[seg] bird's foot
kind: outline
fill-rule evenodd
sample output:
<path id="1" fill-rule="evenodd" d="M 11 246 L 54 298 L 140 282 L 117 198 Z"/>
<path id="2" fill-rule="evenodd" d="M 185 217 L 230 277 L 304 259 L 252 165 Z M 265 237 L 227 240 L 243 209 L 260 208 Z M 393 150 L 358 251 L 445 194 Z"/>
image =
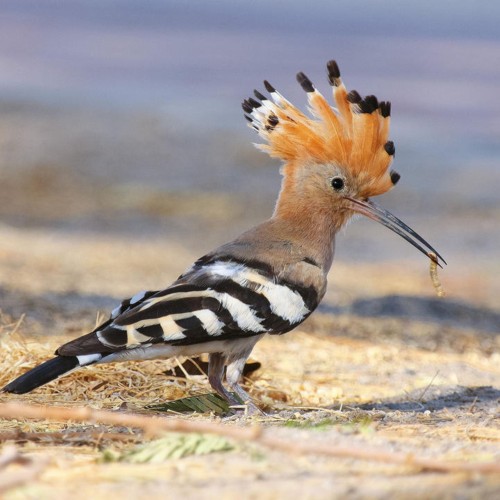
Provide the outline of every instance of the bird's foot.
<path id="1" fill-rule="evenodd" d="M 235 411 L 239 413 L 240 412 L 245 416 L 264 416 L 267 414 L 264 412 L 250 400 L 245 401 L 247 402 L 235 404 L 231 404 L 230 408 Z"/>

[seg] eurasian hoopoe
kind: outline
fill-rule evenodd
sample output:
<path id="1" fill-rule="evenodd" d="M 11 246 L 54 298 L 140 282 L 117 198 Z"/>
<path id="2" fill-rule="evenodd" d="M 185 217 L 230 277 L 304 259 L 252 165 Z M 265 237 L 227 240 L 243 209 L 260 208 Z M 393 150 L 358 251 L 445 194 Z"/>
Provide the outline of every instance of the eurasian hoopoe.
<path id="1" fill-rule="evenodd" d="M 247 394 L 238 384 L 245 362 L 257 341 L 267 334 L 284 334 L 303 322 L 316 308 L 325 294 L 327 277 L 333 259 L 336 234 L 355 212 L 360 213 L 385 225 L 431 258 L 430 249 L 444 263 L 443 259 L 425 240 L 392 214 L 371 202 L 369 198 L 389 191 L 401 177 L 389 168 L 395 152 L 394 143 L 388 140 L 391 104 L 370 95 L 363 98 L 355 91 L 347 92 L 335 61 L 329 61 L 327 68 L 337 107 L 333 109 L 303 73 L 297 74 L 297 80 L 306 92 L 312 119 L 286 100 L 268 81 L 263 82 L 272 99 L 255 90 L 255 97 L 243 101 L 245 117 L 266 143 L 256 147 L 284 161 L 282 187 L 272 217 L 228 243 L 203 256 L 165 290 L 142 292 L 125 301 L 111 313 L 110 318 L 90 333 L 59 347 L 54 358 L 32 369 L 6 386 L 3 391 L 23 394 L 77 368 L 95 363 L 186 356 L 209 353 L 209 384 L 232 405 L 241 404 L 223 385 L 224 373 L 228 385 L 253 411 L 257 410 Z"/>

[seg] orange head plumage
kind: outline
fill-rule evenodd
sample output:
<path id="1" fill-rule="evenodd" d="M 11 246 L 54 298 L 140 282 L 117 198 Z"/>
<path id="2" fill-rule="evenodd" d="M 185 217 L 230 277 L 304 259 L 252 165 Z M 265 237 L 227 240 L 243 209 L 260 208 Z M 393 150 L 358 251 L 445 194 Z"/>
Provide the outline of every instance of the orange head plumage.
<path id="1" fill-rule="evenodd" d="M 333 89 L 336 109 L 323 97 L 304 73 L 298 73 L 297 80 L 307 94 L 311 116 L 307 116 L 285 98 L 268 82 L 263 82 L 270 95 L 270 99 L 258 91 L 254 91 L 256 99 L 252 97 L 244 101 L 242 106 L 249 124 L 267 143 L 255 145 L 260 149 L 284 162 L 283 170 L 284 180 L 275 213 L 277 217 L 293 221 L 297 225 L 312 224 L 317 226 L 320 219 L 335 232 L 347 221 L 354 212 L 360 213 L 387 226 L 427 255 L 431 251 L 441 257 L 425 240 L 389 212 L 374 204 L 369 198 L 387 192 L 398 182 L 400 175 L 389 168 L 395 153 L 394 143 L 388 139 L 389 133 L 391 104 L 387 101 L 379 101 L 373 94 L 362 98 L 357 91 L 348 92 L 342 81 L 337 63 L 332 60 L 327 63 L 328 79 Z M 307 220 L 310 214 L 314 214 L 314 222 Z"/>
<path id="2" fill-rule="evenodd" d="M 337 63 L 332 60 L 327 63 L 328 77 L 337 107 L 333 108 L 325 98 L 313 85 L 304 73 L 298 73 L 297 79 L 307 94 L 309 107 L 312 117 L 307 116 L 287 100 L 268 82 L 263 82 L 272 100 L 255 90 L 255 96 L 260 102 L 252 98 L 243 101 L 243 108 L 251 125 L 267 143 L 255 145 L 260 149 L 285 162 L 284 176 L 293 176 L 294 171 L 311 163 L 334 164 L 341 167 L 357 180 L 359 188 L 358 195 L 363 198 L 379 195 L 391 189 L 399 179 L 399 174 L 388 171 L 395 151 L 393 141 L 388 141 L 391 103 L 386 101 L 379 102 L 375 96 L 369 95 L 363 98 L 355 91 L 348 92 L 341 78 Z"/>

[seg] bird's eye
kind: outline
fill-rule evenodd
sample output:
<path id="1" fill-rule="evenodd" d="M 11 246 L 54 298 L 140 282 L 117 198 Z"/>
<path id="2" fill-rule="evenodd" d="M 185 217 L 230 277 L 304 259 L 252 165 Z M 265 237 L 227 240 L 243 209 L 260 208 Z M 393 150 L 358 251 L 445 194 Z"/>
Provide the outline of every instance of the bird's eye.
<path id="1" fill-rule="evenodd" d="M 337 191 L 341 191 L 344 187 L 345 183 L 343 178 L 339 177 L 335 177 L 331 180 L 331 184 L 334 190 Z"/>

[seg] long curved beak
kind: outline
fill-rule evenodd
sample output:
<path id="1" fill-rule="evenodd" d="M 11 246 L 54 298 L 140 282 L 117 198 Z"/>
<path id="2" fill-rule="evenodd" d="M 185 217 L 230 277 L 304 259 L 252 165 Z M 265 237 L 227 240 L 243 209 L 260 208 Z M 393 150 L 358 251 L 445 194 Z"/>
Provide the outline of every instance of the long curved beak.
<path id="1" fill-rule="evenodd" d="M 441 262 L 446 265 L 447 264 L 443 257 L 428 243 L 417 233 L 398 218 L 388 211 L 380 207 L 371 201 L 363 201 L 350 197 L 344 198 L 349 201 L 350 208 L 356 212 L 366 216 L 371 219 L 384 225 L 403 238 L 428 257 L 442 267 Z"/>

